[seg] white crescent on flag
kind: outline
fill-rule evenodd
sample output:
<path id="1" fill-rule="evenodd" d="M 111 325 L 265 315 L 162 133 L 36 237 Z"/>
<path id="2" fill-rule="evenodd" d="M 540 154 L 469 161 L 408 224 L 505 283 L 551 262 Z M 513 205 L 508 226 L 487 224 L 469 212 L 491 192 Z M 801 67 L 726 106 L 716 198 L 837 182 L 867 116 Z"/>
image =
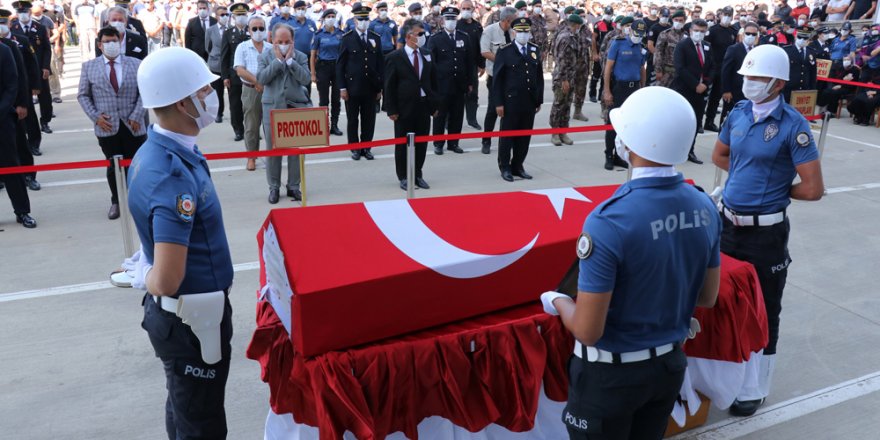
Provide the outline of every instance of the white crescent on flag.
<path id="1" fill-rule="evenodd" d="M 540 234 L 536 234 L 529 243 L 517 250 L 506 254 L 492 255 L 474 253 L 457 247 L 449 243 L 432 231 L 416 214 L 407 200 L 389 200 L 387 201 L 365 202 L 364 205 L 374 222 L 385 236 L 402 252 L 420 264 L 448 277 L 462 279 L 478 278 L 501 270 L 517 261 L 534 246 Z"/>

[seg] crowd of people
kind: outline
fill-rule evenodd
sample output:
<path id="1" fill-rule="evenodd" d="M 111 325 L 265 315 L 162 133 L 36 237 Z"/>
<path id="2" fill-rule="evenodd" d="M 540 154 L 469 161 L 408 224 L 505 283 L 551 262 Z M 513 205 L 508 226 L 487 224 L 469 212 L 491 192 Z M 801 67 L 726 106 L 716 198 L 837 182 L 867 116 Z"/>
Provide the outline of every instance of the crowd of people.
<path id="1" fill-rule="evenodd" d="M 551 128 L 567 127 L 571 119 L 586 121 L 584 101 L 600 104 L 603 119 L 633 92 L 647 85 L 661 85 L 677 91 L 690 102 L 697 116 L 696 132 L 717 131 L 734 104 L 744 99 L 739 68 L 747 52 L 761 44 L 779 45 L 789 54 L 792 77 L 783 93 L 786 98 L 795 90 L 818 90 L 818 109 L 837 115 L 846 107 L 855 124 L 868 125 L 880 102 L 880 95 L 873 89 L 816 81 L 818 59 L 832 60 L 831 78 L 874 83 L 880 82 L 880 26 L 875 1 L 840 0 L 788 3 L 745 2 L 705 12 L 699 2 L 688 7 L 646 2 L 603 2 L 528 0 L 428 0 L 425 4 L 412 0 L 348 2 L 344 1 L 260 0 L 231 4 L 227 1 L 130 0 L 16 1 L 3 10 L 0 38 L 22 57 L 16 72 L 22 89 L 14 106 L 15 145 L 6 162 L 30 166 L 41 152 L 42 136 L 52 134 L 53 103 L 61 103 L 59 79 L 64 72 L 64 45 L 78 45 L 83 58 L 83 71 L 98 72 L 92 58 L 104 59 L 105 75 L 81 75 L 78 102 L 92 121 L 104 156 L 132 157 L 141 143 L 150 117 L 139 109 L 139 93 L 125 86 L 134 84 L 138 61 L 161 48 L 180 46 L 196 52 L 219 78 L 211 84 L 220 99 L 216 123 L 228 120 L 234 141 L 242 141 L 247 152 L 272 147 L 268 116 L 272 109 L 318 106 L 329 107 L 330 133 L 353 143 L 372 140 L 378 113 L 384 111 L 393 122 L 396 134 L 459 134 L 465 124 L 479 131 L 530 129 L 543 102 L 543 73 L 552 74 Z M 505 181 L 531 178 L 524 166 L 530 137 L 500 138 L 497 155 L 500 174 Z M 397 182 L 402 187 L 430 188 L 422 173 L 428 144 L 416 145 L 416 179 L 406 183 L 406 150 L 402 144 L 395 149 Z M 267 160 L 268 202 L 278 203 L 281 193 L 280 159 Z M 25 208 L 27 195 L 16 183 L 9 185 L 19 222 L 30 228 L 36 225 Z M 411 65 L 419 64 L 417 82 L 394 69 L 392 51 L 402 49 Z M 615 131 L 606 132 L 605 169 L 628 166 L 615 152 Z M 300 201 L 298 167 L 291 166 L 285 187 L 287 197 Z M 433 142 L 435 155 L 464 152 L 455 140 Z M 110 220 L 120 216 L 112 168 L 107 173 L 111 194 Z M 40 190 L 35 172 L 21 176 L 27 189 Z M 371 149 L 351 150 L 352 160 L 373 160 Z M 487 94 L 489 105 L 481 119 L 477 114 L 479 93 Z M 568 134 L 552 135 L 553 145 L 573 144 Z M 849 19 L 874 20 L 861 26 L 858 37 Z M 482 153 L 492 154 L 492 137 L 482 139 Z M 343 104 L 348 118 L 345 128 L 338 123 Z M 118 77 L 116 86 L 105 79 L 111 71 Z M 256 170 L 256 160 L 248 159 L 246 169 Z M 692 149 L 689 161 L 702 163 Z M 486 91 L 480 92 L 481 78 L 485 79 Z"/>

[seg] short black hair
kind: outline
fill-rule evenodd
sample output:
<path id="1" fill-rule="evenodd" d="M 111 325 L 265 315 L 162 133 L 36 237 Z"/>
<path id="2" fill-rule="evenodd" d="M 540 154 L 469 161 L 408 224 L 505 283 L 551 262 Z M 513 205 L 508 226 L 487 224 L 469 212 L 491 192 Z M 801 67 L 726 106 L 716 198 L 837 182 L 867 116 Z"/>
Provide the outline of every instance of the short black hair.
<path id="1" fill-rule="evenodd" d="M 208 1 L 204 0 L 198 0 L 196 4 L 198 8 L 198 6 L 203 5 L 210 10 L 210 6 Z"/>
<path id="2" fill-rule="evenodd" d="M 120 34 L 114 27 L 108 26 L 99 30 L 97 37 L 98 41 L 100 42 L 104 36 L 120 38 Z"/>
<path id="3" fill-rule="evenodd" d="M 696 19 L 692 21 L 691 26 L 706 27 L 708 27 L 708 23 L 706 20 L 699 18 L 701 19 Z"/>
<path id="4" fill-rule="evenodd" d="M 407 19 L 401 28 L 401 35 L 405 37 L 411 32 L 413 28 L 418 27 L 424 29 L 424 26 L 421 21 L 413 19 Z"/>

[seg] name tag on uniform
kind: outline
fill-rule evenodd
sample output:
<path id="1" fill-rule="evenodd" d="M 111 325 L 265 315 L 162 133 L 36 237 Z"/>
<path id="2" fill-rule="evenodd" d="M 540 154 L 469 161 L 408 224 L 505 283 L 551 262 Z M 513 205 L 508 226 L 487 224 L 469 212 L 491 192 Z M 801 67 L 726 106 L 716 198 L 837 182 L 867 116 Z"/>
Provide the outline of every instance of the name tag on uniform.
<path id="1" fill-rule="evenodd" d="M 641 51 L 641 53 L 642 55 L 646 55 L 647 54 L 647 50 L 643 48 Z"/>
<path id="2" fill-rule="evenodd" d="M 424 57 L 426 61 L 431 62 L 431 55 L 427 54 L 424 54 Z"/>
<path id="3" fill-rule="evenodd" d="M 457 40 L 456 43 L 456 47 L 460 48 L 464 47 L 464 41 L 462 40 Z"/>
<path id="4" fill-rule="evenodd" d="M 370 43 L 373 48 L 376 48 L 376 44 L 375 40 L 369 39 Z"/>

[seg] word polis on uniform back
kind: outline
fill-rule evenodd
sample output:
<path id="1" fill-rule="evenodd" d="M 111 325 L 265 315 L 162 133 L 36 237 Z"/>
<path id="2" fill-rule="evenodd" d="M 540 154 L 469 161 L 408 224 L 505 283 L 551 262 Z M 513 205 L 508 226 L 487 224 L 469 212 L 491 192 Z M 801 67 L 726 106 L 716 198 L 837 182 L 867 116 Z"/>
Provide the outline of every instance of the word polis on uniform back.
<path id="1" fill-rule="evenodd" d="M 703 209 L 690 212 L 682 211 L 676 214 L 670 214 L 664 219 L 657 219 L 651 222 L 650 225 L 652 231 L 653 239 L 656 240 L 659 238 L 661 232 L 665 231 L 670 234 L 679 230 L 683 230 L 708 226 L 710 223 L 710 214 L 708 210 Z"/>

